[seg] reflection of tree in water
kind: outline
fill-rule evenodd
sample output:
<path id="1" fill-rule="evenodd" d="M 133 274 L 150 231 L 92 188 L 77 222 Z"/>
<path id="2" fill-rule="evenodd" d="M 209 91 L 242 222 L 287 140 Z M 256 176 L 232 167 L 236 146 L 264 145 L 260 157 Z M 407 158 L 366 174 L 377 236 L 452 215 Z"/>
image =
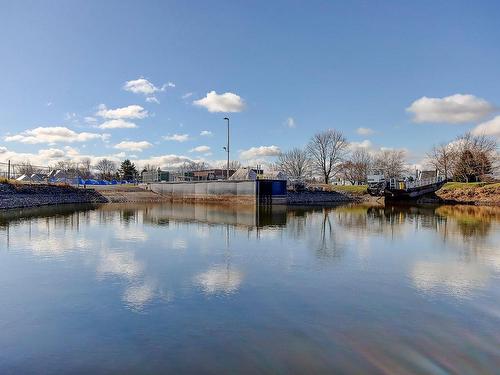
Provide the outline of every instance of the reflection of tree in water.
<path id="1" fill-rule="evenodd" d="M 295 207 L 287 209 L 286 231 L 287 235 L 294 239 L 299 240 L 305 239 L 309 245 L 309 247 L 315 251 L 317 257 L 321 259 L 332 259 L 337 258 L 342 255 L 341 249 L 336 237 L 334 220 L 332 216 L 335 211 L 335 207 L 309 207 Z"/>
<path id="2" fill-rule="evenodd" d="M 446 230 L 447 232 L 458 233 L 465 239 L 476 239 L 483 238 L 489 235 L 492 223 L 500 221 L 500 208 L 496 207 L 464 206 L 460 204 L 455 206 L 442 206 L 436 209 L 436 214 L 446 219 L 448 223 Z"/>
<path id="3" fill-rule="evenodd" d="M 126 223 L 135 222 L 137 217 L 137 210 L 131 209 L 125 209 L 121 211 L 121 218 L 124 223 Z"/>
<path id="4" fill-rule="evenodd" d="M 406 212 L 396 211 L 391 209 L 387 209 L 382 206 L 356 205 L 350 205 L 337 208 L 335 214 L 336 223 L 345 229 L 356 234 L 388 234 L 393 235 L 401 231 L 401 225 L 406 221 L 407 217 Z"/>
<path id="5" fill-rule="evenodd" d="M 317 259 L 335 259 L 341 257 L 343 253 L 343 249 L 338 242 L 334 225 L 332 225 L 332 215 L 335 209 L 331 208 L 324 208 L 322 211 L 315 214 L 315 219 L 317 220 L 313 225 L 314 231 L 310 231 L 311 236 L 311 245 L 315 251 Z M 317 234 L 317 229 L 319 226 L 319 237 Z"/>

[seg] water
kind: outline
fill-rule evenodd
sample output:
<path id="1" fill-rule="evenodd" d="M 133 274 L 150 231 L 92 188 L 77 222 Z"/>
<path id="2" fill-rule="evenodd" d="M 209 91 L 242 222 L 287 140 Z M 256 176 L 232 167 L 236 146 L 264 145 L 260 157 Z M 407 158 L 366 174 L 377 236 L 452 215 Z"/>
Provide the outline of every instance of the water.
<path id="1" fill-rule="evenodd" d="M 37 374 L 70 373 L 325 373 L 496 373 L 500 366 L 500 208 L 449 206 L 422 208 L 393 208 L 354 206 L 260 210 L 187 205 L 109 205 L 98 207 L 41 208 L 0 214 L 0 373 Z"/>

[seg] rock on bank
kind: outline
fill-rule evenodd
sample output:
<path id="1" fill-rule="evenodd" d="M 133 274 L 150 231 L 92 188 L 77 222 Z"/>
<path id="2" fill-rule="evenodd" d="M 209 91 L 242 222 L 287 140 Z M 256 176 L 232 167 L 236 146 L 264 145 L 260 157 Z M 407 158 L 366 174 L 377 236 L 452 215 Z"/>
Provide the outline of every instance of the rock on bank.
<path id="1" fill-rule="evenodd" d="M 94 190 L 88 189 L 79 189 L 68 186 L 48 185 L 12 184 L 0 183 L 0 209 L 22 208 L 62 204 L 95 203 L 106 203 L 108 200 L 99 193 Z"/>

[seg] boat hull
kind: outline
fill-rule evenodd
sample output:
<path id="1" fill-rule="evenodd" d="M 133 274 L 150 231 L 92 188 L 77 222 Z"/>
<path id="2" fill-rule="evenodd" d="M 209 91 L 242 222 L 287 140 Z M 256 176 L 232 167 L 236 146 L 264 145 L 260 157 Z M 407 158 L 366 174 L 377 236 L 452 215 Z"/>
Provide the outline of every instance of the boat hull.
<path id="1" fill-rule="evenodd" d="M 394 189 L 386 188 L 384 192 L 384 196 L 387 201 L 412 201 L 417 200 L 422 197 L 426 195 L 434 193 L 442 187 L 447 181 L 441 181 L 435 183 L 418 187 L 406 189 Z"/>

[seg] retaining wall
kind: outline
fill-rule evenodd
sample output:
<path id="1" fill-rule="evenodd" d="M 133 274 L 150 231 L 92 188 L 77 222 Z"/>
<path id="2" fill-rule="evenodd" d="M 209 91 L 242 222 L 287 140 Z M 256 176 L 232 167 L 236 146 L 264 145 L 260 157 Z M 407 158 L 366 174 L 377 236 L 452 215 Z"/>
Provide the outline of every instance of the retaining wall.
<path id="1" fill-rule="evenodd" d="M 188 202 L 192 201 L 201 202 L 220 202 L 229 203 L 252 204 L 256 204 L 257 200 L 257 186 L 256 181 L 199 181 L 195 182 L 167 182 L 151 183 L 147 184 L 147 188 L 168 198 L 173 201 L 179 201 Z"/>

